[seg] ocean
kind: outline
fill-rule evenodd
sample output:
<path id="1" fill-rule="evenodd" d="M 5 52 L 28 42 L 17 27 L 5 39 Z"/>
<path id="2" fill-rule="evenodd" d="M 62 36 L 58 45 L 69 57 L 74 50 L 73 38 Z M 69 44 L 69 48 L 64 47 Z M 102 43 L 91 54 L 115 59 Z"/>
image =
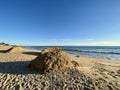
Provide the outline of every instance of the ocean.
<path id="1" fill-rule="evenodd" d="M 71 54 L 73 54 L 77 55 L 90 57 L 103 59 L 114 60 L 120 60 L 120 46 L 56 46 L 61 48 L 62 48 L 62 49 Z M 55 46 L 25 46 L 23 47 L 34 49 L 41 50 L 45 48 L 53 47 Z"/>

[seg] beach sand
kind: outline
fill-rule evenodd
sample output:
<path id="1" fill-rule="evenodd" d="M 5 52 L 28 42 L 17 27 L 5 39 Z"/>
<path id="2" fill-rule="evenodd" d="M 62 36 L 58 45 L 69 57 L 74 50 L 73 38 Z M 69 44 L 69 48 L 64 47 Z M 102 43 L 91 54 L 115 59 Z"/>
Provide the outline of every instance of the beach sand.
<path id="1" fill-rule="evenodd" d="M 23 52 L 5 53 L 5 51 L 12 47 L 10 46 L 0 46 L 0 90 L 120 90 L 120 61 L 118 61 L 102 60 L 88 57 L 84 57 L 82 56 L 76 57 L 76 55 L 68 54 L 72 60 L 73 60 L 79 63 L 80 65 L 78 66 L 80 67 L 67 69 L 59 72 L 46 74 L 40 74 L 34 71 L 29 68 L 28 67 L 29 62 L 34 59 L 38 56 L 40 52 L 39 50 L 25 49 L 25 51 Z"/>

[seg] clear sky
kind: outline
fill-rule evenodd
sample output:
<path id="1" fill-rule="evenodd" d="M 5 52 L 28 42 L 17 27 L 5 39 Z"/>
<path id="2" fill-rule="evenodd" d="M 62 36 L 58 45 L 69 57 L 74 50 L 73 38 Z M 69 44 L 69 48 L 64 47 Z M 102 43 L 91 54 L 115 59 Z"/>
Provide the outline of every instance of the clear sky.
<path id="1" fill-rule="evenodd" d="M 120 45 L 120 0 L 0 0 L 0 42 L 4 42 L 12 44 L 23 45 Z"/>

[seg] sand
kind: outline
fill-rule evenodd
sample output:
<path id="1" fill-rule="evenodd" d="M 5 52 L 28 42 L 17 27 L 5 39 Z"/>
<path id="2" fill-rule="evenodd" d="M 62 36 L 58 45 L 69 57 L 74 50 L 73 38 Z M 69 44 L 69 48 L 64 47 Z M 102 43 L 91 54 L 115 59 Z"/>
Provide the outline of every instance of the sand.
<path id="1" fill-rule="evenodd" d="M 40 51 L 38 50 L 25 49 L 25 52 L 19 52 L 9 53 L 5 53 L 6 50 L 12 47 L 10 46 L 0 46 L 0 90 L 120 90 L 120 61 L 117 61 L 103 60 L 87 57 L 79 56 L 81 57 L 76 57 L 75 55 L 69 54 L 68 54 L 72 60 L 77 61 L 80 65 L 79 67 L 75 68 L 70 68 L 66 70 L 64 70 L 60 72 L 45 74 L 40 74 L 28 68 L 28 65 L 30 61 L 34 59 L 39 55 Z"/>

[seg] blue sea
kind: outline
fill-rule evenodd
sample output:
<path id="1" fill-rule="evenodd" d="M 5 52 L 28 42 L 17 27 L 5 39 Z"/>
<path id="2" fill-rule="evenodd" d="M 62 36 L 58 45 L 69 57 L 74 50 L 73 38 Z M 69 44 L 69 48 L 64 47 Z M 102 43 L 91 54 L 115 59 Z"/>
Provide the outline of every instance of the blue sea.
<path id="1" fill-rule="evenodd" d="M 62 49 L 71 54 L 73 54 L 83 56 L 91 57 L 103 59 L 114 60 L 120 60 L 120 46 L 56 46 L 61 48 L 62 48 Z M 35 49 L 40 50 L 45 49 L 43 48 L 55 47 L 53 46 L 24 46 L 27 48 Z"/>

